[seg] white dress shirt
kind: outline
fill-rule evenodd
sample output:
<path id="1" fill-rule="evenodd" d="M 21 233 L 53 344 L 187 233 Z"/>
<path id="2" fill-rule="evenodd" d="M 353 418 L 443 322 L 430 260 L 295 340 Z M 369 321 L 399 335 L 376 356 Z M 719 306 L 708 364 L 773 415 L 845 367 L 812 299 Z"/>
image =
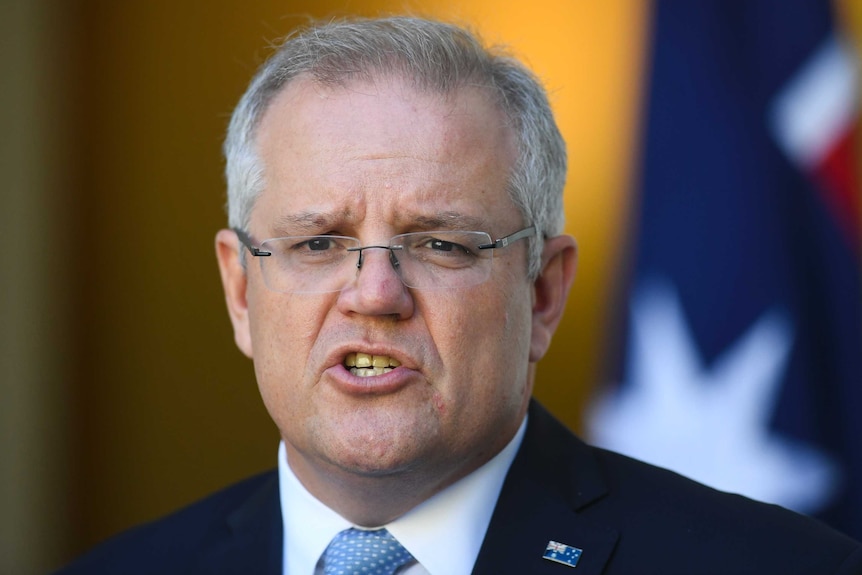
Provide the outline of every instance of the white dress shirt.
<path id="1" fill-rule="evenodd" d="M 418 560 L 399 571 L 399 575 L 469 575 L 472 571 L 497 501 L 505 477 L 522 441 L 526 427 L 526 416 L 517 433 L 502 451 L 481 467 L 384 527 Z M 333 537 L 342 530 L 356 526 L 329 508 L 306 490 L 288 465 L 285 446 L 282 440 L 278 452 L 278 463 L 280 498 L 284 532 L 283 545 L 283 575 L 319 575 L 323 573 L 321 556 Z"/>

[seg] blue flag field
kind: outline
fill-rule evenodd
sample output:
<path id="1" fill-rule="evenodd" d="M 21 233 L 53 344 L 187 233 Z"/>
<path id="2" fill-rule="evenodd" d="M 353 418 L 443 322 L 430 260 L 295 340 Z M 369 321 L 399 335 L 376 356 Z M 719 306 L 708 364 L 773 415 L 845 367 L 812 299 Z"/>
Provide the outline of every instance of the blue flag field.
<path id="1" fill-rule="evenodd" d="M 593 442 L 678 471 L 718 488 L 777 503 L 820 518 L 862 540 L 862 286 L 860 282 L 860 209 L 853 141 L 858 123 L 858 70 L 855 56 L 840 35 L 831 4 L 820 0 L 701 0 L 696 2 L 657 0 L 654 7 L 635 209 L 628 245 L 631 264 L 621 309 L 617 362 L 612 379 L 593 404 L 588 425 Z"/>

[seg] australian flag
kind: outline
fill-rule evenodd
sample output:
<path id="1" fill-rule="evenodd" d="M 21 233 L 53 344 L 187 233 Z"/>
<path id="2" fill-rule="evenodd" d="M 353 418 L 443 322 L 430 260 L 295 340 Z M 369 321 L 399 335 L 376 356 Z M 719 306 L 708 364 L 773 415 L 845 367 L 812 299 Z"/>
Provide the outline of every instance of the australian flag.
<path id="1" fill-rule="evenodd" d="M 622 300 L 616 373 L 593 405 L 588 424 L 593 442 L 675 470 L 715 487 L 786 506 L 818 517 L 857 538 L 862 538 L 862 290 L 860 283 L 860 198 L 852 143 L 858 117 L 858 75 L 854 53 L 839 33 L 832 5 L 826 0 L 655 0 L 642 140 L 629 254 L 630 267 Z"/>

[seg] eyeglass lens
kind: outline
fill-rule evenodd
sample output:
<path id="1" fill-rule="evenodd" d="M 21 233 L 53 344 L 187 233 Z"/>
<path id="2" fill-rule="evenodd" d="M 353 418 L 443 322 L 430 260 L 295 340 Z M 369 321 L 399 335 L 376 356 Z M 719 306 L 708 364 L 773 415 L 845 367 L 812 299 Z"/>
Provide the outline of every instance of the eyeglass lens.
<path id="1" fill-rule="evenodd" d="M 492 241 L 487 233 L 468 231 L 443 231 L 439 232 L 418 232 L 399 235 L 392 238 L 388 245 L 361 246 L 358 239 L 338 236 L 309 236 L 277 238 L 264 241 L 260 249 L 271 252 L 272 256 L 259 258 L 264 279 L 269 289 L 287 293 L 319 293 L 340 291 L 352 281 L 367 263 L 368 257 L 361 254 L 366 250 L 386 249 L 390 251 L 390 263 L 405 285 L 413 288 L 430 289 L 467 287 L 484 282 L 489 277 L 493 250 L 482 250 L 477 247 Z"/>

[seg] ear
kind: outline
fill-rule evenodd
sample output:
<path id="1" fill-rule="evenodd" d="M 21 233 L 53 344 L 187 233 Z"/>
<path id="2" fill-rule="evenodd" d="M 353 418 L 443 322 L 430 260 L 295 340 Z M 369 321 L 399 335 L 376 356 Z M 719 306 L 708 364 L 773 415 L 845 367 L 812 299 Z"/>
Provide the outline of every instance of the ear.
<path id="1" fill-rule="evenodd" d="M 533 286 L 534 297 L 532 313 L 532 327 L 530 353 L 530 362 L 536 362 L 544 356 L 549 347 L 551 339 L 562 317 L 570 289 L 574 280 L 577 258 L 577 248 L 574 238 L 566 234 L 546 239 L 542 255 L 542 271 Z"/>
<path id="2" fill-rule="evenodd" d="M 249 357 L 253 357 L 252 350 L 247 299 L 247 279 L 246 272 L 241 263 L 239 257 L 240 244 L 235 232 L 224 228 L 218 232 L 215 239 L 216 254 L 227 305 L 228 311 L 234 330 L 235 341 L 240 350 Z"/>

